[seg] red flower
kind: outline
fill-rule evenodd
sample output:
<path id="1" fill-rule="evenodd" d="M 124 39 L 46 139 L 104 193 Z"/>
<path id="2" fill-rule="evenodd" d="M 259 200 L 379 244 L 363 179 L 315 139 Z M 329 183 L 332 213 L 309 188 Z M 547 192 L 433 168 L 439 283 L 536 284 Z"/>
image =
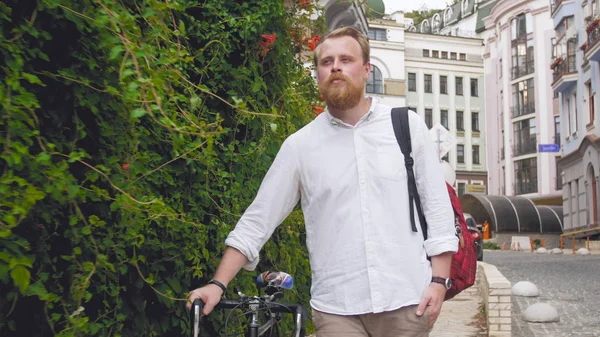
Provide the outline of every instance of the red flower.
<path id="1" fill-rule="evenodd" d="M 317 48 L 316 47 L 320 41 L 320 35 L 319 37 L 318 35 L 311 38 L 308 37 L 306 38 L 305 39 L 310 50 L 313 51 Z"/>
<path id="2" fill-rule="evenodd" d="M 313 106 L 313 111 L 317 117 L 319 115 L 324 112 L 324 107 L 320 106 Z"/>
<path id="3" fill-rule="evenodd" d="M 261 34 L 261 37 L 264 39 L 259 42 L 259 45 L 262 49 L 261 54 L 263 57 L 267 54 L 270 49 L 269 48 L 276 40 L 276 33 L 272 33 L 274 34 Z"/>
<path id="4" fill-rule="evenodd" d="M 304 9 L 309 7 L 310 5 L 310 0 L 298 0 L 297 2 L 299 3 L 300 7 L 300 8 Z"/>
<path id="5" fill-rule="evenodd" d="M 122 168 L 125 170 L 127 170 L 129 166 L 129 164 L 128 163 L 124 163 L 123 165 L 122 163 Z"/>

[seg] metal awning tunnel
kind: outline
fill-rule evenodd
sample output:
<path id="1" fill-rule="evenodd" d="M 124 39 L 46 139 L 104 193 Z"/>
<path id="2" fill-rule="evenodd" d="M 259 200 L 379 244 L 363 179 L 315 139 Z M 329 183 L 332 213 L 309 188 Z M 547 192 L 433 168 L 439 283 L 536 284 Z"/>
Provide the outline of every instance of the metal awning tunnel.
<path id="1" fill-rule="evenodd" d="M 499 233 L 536 233 L 559 234 L 563 234 L 563 206 L 536 205 L 529 199 L 523 197 L 509 196 L 464 194 L 459 198 L 463 212 L 471 214 L 478 224 L 482 224 L 487 220 L 490 226 L 490 230 Z"/>

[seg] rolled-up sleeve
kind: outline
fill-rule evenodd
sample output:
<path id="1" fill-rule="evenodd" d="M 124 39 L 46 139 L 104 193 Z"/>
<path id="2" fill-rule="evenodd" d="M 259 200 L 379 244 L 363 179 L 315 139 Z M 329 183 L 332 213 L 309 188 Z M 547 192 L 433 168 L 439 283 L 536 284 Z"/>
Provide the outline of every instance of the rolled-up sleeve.
<path id="1" fill-rule="evenodd" d="M 255 199 L 246 210 L 234 229 L 227 237 L 225 244 L 238 250 L 247 257 L 248 263 L 242 267 L 250 271 L 255 269 L 259 260 L 259 252 L 276 228 L 291 212 L 298 202 L 300 197 L 300 182 L 297 161 L 297 154 L 293 145 L 292 135 L 283 144 L 262 182 Z"/>
<path id="2" fill-rule="evenodd" d="M 428 256 L 435 256 L 447 252 L 458 252 L 458 239 L 456 235 L 454 213 L 451 204 L 439 159 L 437 150 L 430 136 L 429 131 L 423 120 L 413 111 L 410 115 L 410 126 L 413 149 L 415 176 L 418 192 L 420 196 L 423 211 L 428 227 L 428 237 L 424 244 L 425 249 Z"/>

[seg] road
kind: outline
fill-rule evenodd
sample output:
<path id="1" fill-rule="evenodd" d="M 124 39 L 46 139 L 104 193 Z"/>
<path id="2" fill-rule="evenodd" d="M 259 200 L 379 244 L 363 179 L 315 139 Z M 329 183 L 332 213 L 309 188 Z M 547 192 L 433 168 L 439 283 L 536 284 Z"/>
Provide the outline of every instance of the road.
<path id="1" fill-rule="evenodd" d="M 495 265 L 499 270 L 513 285 L 519 281 L 529 281 L 535 284 L 540 291 L 540 297 L 519 297 L 513 296 L 513 303 L 512 337 L 557 337 L 561 336 L 586 337 L 600 337 L 600 255 L 577 256 L 569 253 L 562 255 L 536 254 L 527 252 L 495 251 L 485 250 L 484 255 L 484 262 Z M 521 316 L 522 312 L 535 303 L 548 303 L 558 310 L 561 322 L 553 323 L 529 323 L 524 321 Z"/>

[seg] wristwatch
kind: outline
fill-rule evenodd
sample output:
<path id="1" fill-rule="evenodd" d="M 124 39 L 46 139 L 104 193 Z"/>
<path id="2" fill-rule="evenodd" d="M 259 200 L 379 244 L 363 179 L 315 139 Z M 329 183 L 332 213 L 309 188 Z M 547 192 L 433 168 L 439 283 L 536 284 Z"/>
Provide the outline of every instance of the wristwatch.
<path id="1" fill-rule="evenodd" d="M 450 289 L 452 285 L 452 280 L 449 278 L 445 278 L 441 277 L 433 276 L 431 282 L 440 284 L 444 285 L 446 289 Z"/>

